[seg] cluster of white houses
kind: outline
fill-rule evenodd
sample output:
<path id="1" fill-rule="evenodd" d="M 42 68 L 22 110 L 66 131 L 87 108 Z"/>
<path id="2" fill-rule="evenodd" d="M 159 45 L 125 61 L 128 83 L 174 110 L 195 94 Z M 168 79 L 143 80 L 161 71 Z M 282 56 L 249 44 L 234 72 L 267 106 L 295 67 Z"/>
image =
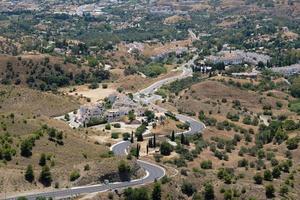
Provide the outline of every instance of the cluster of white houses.
<path id="1" fill-rule="evenodd" d="M 104 119 L 108 122 L 113 122 L 120 121 L 124 116 L 128 115 L 131 110 L 137 116 L 142 116 L 144 113 L 146 109 L 139 104 L 135 102 L 130 98 L 127 95 L 119 93 L 115 93 L 113 94 L 112 94 L 108 97 L 106 102 L 103 101 L 86 105 L 81 106 L 79 110 L 76 115 L 75 120 L 78 123 L 82 125 L 86 123 L 92 119 L 93 118 L 100 118 Z M 109 109 L 105 108 L 108 101 L 111 106 Z"/>
<path id="2" fill-rule="evenodd" d="M 236 50 L 234 51 L 222 51 L 217 54 L 218 55 L 213 55 L 206 57 L 206 60 L 214 64 L 220 63 L 224 63 L 226 65 L 236 65 L 244 63 L 249 63 L 257 66 L 258 62 L 262 62 L 266 64 L 271 59 L 268 55 L 260 54 L 253 52 L 246 52 L 242 50 Z"/>

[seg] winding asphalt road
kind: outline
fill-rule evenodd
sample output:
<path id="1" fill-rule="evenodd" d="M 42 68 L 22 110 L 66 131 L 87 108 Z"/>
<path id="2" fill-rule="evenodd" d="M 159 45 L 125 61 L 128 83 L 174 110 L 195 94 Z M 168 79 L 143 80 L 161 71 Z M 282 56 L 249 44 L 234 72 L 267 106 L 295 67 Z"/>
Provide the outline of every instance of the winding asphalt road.
<path id="1" fill-rule="evenodd" d="M 167 78 L 159 81 L 142 90 L 141 91 L 134 94 L 134 99 L 148 105 L 150 105 L 157 110 L 164 113 L 169 111 L 165 109 L 154 104 L 157 100 L 161 100 L 163 98 L 160 96 L 155 94 L 156 91 L 165 84 L 167 84 L 176 80 L 182 79 L 185 78 L 190 77 L 194 74 L 192 70 L 189 66 L 193 64 L 194 62 L 198 57 L 197 55 L 190 60 L 186 63 L 181 66 L 182 72 L 180 75 Z M 202 132 L 203 129 L 205 129 L 205 125 L 201 122 L 195 119 L 188 116 L 183 115 L 176 113 L 174 113 L 177 119 L 183 122 L 188 122 L 190 126 L 189 130 L 184 132 L 184 134 L 196 134 Z M 178 133 L 176 134 L 180 134 L 182 133 Z"/>
<path id="2" fill-rule="evenodd" d="M 14 200 L 18 198 L 18 197 L 23 196 L 31 200 L 33 200 L 39 197 L 51 197 L 57 199 L 65 198 L 70 197 L 75 197 L 79 195 L 92 193 L 99 192 L 103 192 L 112 189 L 120 189 L 132 186 L 141 185 L 153 182 L 157 179 L 162 178 L 165 174 L 165 169 L 155 164 L 140 160 L 137 160 L 137 163 L 146 171 L 146 175 L 143 178 L 125 182 L 111 183 L 107 185 L 103 184 L 91 185 L 70 188 L 68 189 L 58 189 L 50 191 L 28 194 L 22 194 L 15 196 L 10 197 L 5 199 Z M 159 81 L 153 84 L 139 92 L 133 95 L 136 101 L 140 101 L 151 106 L 156 109 L 160 112 L 167 112 L 167 110 L 156 105 L 155 106 L 155 101 L 162 98 L 154 93 L 155 91 L 163 85 L 179 79 L 185 78 L 192 75 L 192 70 L 184 65 L 191 65 L 197 57 L 196 56 L 188 62 L 181 66 L 182 70 L 181 74 L 177 76 L 167 78 Z M 199 133 L 205 128 L 204 124 L 190 117 L 184 115 L 178 114 L 174 114 L 178 119 L 183 122 L 188 122 L 190 125 L 190 129 L 183 134 L 194 134 Z M 127 150 L 130 145 L 130 141 L 122 141 L 110 147 L 115 155 L 122 156 L 127 155 Z"/>

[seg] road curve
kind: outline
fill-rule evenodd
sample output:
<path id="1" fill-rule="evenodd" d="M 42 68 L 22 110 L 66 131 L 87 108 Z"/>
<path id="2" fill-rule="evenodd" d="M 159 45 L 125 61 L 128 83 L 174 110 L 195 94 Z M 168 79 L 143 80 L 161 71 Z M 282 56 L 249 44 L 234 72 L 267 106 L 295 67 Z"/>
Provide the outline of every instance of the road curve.
<path id="1" fill-rule="evenodd" d="M 85 186 L 75 187 L 67 189 L 58 189 L 56 190 L 37 193 L 19 195 L 7 198 L 6 199 L 10 200 L 14 200 L 21 196 L 23 196 L 30 200 L 34 200 L 38 197 L 44 197 L 48 198 L 50 197 L 58 199 L 70 197 L 77 197 L 75 196 L 86 194 L 98 192 L 104 192 L 111 189 L 111 190 L 118 189 L 150 183 L 161 178 L 165 175 L 165 169 L 157 165 L 141 160 L 137 160 L 137 163 L 146 171 L 146 175 L 142 178 L 129 181 L 113 183 L 107 184 L 109 185 L 101 184 L 91 185 Z M 127 150 L 130 144 L 130 141 L 122 141 L 110 147 L 114 154 L 119 156 L 123 156 L 127 154 Z"/>
<path id="2" fill-rule="evenodd" d="M 134 94 L 134 97 L 136 101 L 140 101 L 145 104 L 151 105 L 154 108 L 160 112 L 167 112 L 168 110 L 159 106 L 155 105 L 155 101 L 158 100 L 162 99 L 161 96 L 155 94 L 156 91 L 165 84 L 169 83 L 173 81 L 189 77 L 193 75 L 193 71 L 190 67 L 186 67 L 186 65 L 189 66 L 199 57 L 196 55 L 190 60 L 186 63 L 181 66 L 182 72 L 182 73 L 176 76 L 175 76 L 161 80 L 138 92 Z M 205 125 L 201 122 L 191 117 L 176 113 L 174 113 L 177 119 L 183 122 L 188 122 L 191 128 L 187 131 L 183 132 L 185 134 L 190 134 L 188 135 L 196 134 L 202 132 L 204 128 L 205 130 Z M 182 133 L 178 133 L 176 134 L 180 134 Z"/>
<path id="3" fill-rule="evenodd" d="M 146 172 L 146 176 L 140 179 L 129 181 L 124 182 L 112 183 L 107 185 L 103 184 L 92 185 L 77 187 L 66 189 L 59 189 L 37 193 L 19 195 L 7 198 L 6 199 L 10 200 L 14 200 L 21 196 L 28 198 L 29 200 L 33 200 L 39 197 L 50 197 L 58 199 L 63 198 L 71 197 L 75 197 L 79 195 L 106 191 L 110 189 L 119 189 L 128 187 L 133 186 L 141 185 L 153 182 L 157 179 L 162 178 L 165 174 L 165 169 L 155 164 L 150 163 L 142 160 L 137 160 L 137 162 Z M 156 100 L 160 99 L 162 97 L 155 95 L 155 91 L 162 86 L 167 83 L 190 76 L 192 76 L 192 70 L 184 66 L 185 65 L 191 65 L 197 57 L 196 56 L 188 62 L 181 66 L 183 71 L 180 75 L 164 79 L 157 82 L 142 90 L 134 95 L 134 99 L 142 102 L 152 106 L 161 112 L 167 112 L 167 110 L 154 104 Z M 190 129 L 183 134 L 196 134 L 201 132 L 205 127 L 203 123 L 188 116 L 183 115 L 179 114 L 174 114 L 178 119 L 183 122 L 188 122 L 190 125 Z M 110 147 L 115 155 L 122 156 L 127 155 L 127 150 L 130 145 L 130 141 L 122 141 Z"/>

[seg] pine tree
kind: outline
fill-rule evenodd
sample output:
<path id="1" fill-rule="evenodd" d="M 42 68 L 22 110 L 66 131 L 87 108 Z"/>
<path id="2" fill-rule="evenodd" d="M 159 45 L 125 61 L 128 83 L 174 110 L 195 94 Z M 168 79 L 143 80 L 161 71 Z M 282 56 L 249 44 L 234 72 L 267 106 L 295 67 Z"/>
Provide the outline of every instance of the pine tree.
<path id="1" fill-rule="evenodd" d="M 40 174 L 39 181 L 45 186 L 50 186 L 52 181 L 52 177 L 51 174 L 50 169 L 46 164 L 45 167 L 44 165 Z"/>
<path id="2" fill-rule="evenodd" d="M 27 182 L 32 182 L 34 179 L 34 174 L 33 170 L 32 165 L 28 165 L 25 173 L 25 180 L 29 181 Z"/>

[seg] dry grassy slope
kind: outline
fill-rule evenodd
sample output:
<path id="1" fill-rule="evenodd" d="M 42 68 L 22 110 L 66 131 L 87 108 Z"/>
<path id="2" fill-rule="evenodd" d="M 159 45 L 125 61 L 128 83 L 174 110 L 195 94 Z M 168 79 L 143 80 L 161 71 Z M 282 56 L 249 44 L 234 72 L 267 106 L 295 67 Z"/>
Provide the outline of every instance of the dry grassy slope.
<path id="1" fill-rule="evenodd" d="M 264 104 L 270 104 L 274 108 L 276 108 L 276 101 L 279 101 L 283 103 L 283 108 L 287 114 L 291 114 L 286 109 L 288 104 L 287 100 L 279 98 L 271 97 L 265 95 L 261 95 L 256 92 L 248 91 L 235 88 L 227 86 L 222 83 L 215 81 L 205 81 L 192 86 L 191 89 L 180 95 L 182 96 L 179 100 L 175 102 L 176 107 L 181 110 L 189 112 L 193 111 L 197 113 L 201 110 L 207 111 L 212 110 L 217 110 L 220 106 L 221 112 L 227 112 L 231 110 L 231 106 L 227 104 L 229 104 L 234 100 L 239 100 L 242 106 L 255 113 L 262 112 L 262 108 Z M 220 101 L 221 103 L 222 98 L 226 98 L 228 103 L 224 105 L 216 105 L 211 101 Z M 273 109 L 273 113 L 281 113 L 282 115 L 282 110 Z M 259 101 L 262 96 L 263 98 L 262 103 Z"/>
<path id="2" fill-rule="evenodd" d="M 51 93 L 42 92 L 25 87 L 19 86 L 8 86 L 0 85 L 0 112 L 16 112 L 20 114 L 31 115 L 37 115 L 54 116 L 61 115 L 68 112 L 76 109 L 79 107 L 79 103 L 70 97 L 58 95 Z"/>
<path id="3" fill-rule="evenodd" d="M 213 182 L 216 199 L 224 199 L 223 194 L 219 193 L 221 188 L 236 188 L 241 191 L 244 186 L 246 193 L 241 195 L 238 199 L 247 199 L 251 197 L 258 199 L 266 199 L 264 185 L 272 183 L 276 189 L 276 196 L 279 199 L 278 191 L 288 177 L 288 173 L 282 173 L 281 178 L 273 181 L 274 182 L 264 181 L 263 185 L 254 184 L 253 177 L 257 172 L 263 173 L 265 169 L 257 170 L 252 168 L 246 169 L 237 167 L 238 161 L 244 158 L 251 162 L 258 158 L 248 155 L 242 157 L 238 155 L 241 146 L 250 147 L 255 144 L 254 136 L 252 142 L 246 142 L 244 138 L 240 141 L 232 153 L 228 153 L 229 161 L 222 161 L 215 157 L 213 153 L 209 149 L 205 149 L 193 162 L 188 162 L 188 167 L 182 167 L 188 171 L 187 176 L 179 174 L 169 183 L 163 186 L 163 191 L 169 191 L 163 194 L 165 199 L 171 196 L 175 199 L 190 199 L 179 190 L 183 180 L 187 180 L 193 184 L 199 192 L 203 191 L 203 185 L 207 182 Z M 263 104 L 259 102 L 260 97 L 266 98 L 262 103 L 268 103 L 274 106 L 275 102 L 279 100 L 284 104 L 282 110 L 271 109 L 276 115 L 287 113 L 290 118 L 298 117 L 294 114 L 287 111 L 287 94 L 283 92 L 275 90 L 269 91 L 262 94 L 255 92 L 247 91 L 232 87 L 227 86 L 220 82 L 210 80 L 193 85 L 190 89 L 180 94 L 182 96 L 180 100 L 177 100 L 173 103 L 163 104 L 175 108 L 179 108 L 185 111 L 196 111 L 204 110 L 207 116 L 216 118 L 219 122 L 225 120 L 227 112 L 238 112 L 232 106 L 232 100 L 237 99 L 241 101 L 242 106 L 254 111 L 254 113 L 261 112 Z M 227 185 L 216 177 L 217 170 L 222 167 L 235 168 L 235 175 L 243 174 L 244 178 L 239 179 L 235 184 Z M 236 132 L 216 129 L 216 127 L 207 127 L 203 133 L 203 138 L 209 142 L 211 137 L 218 137 L 231 140 Z M 285 152 L 287 151 L 285 142 L 279 145 L 270 143 L 264 146 L 265 151 L 273 150 L 278 161 L 286 160 Z M 299 173 L 296 173 L 294 180 L 294 188 L 290 188 L 289 197 L 296 200 L 299 195 Z M 292 169 L 299 170 L 299 161 L 300 148 L 292 151 L 294 165 Z M 212 161 L 213 170 L 201 170 L 200 163 L 208 159 Z M 240 118 L 240 122 L 234 122 L 234 123 L 247 129 L 251 127 L 257 132 L 257 127 L 242 124 Z M 299 130 L 288 133 L 290 137 L 294 137 L 300 133 Z M 265 159 L 266 169 L 272 169 L 270 162 Z M 216 103 L 223 98 L 227 98 L 227 103 Z M 266 95 L 271 91 L 274 97 Z M 209 110 L 213 111 L 211 115 L 207 114 Z M 220 107 L 221 112 L 217 113 L 218 107 Z M 197 169 L 201 172 L 192 172 Z M 194 148 L 190 145 L 189 149 Z"/>
<path id="4" fill-rule="evenodd" d="M 23 191 L 39 190 L 44 187 L 37 181 L 31 184 L 24 180 L 24 173 L 28 164 L 32 164 L 35 172 L 36 180 L 38 179 L 41 168 L 38 163 L 42 153 L 53 156 L 52 159 L 55 164 L 51 168 L 53 183 L 59 182 L 60 187 L 76 185 L 81 183 L 69 183 L 69 174 L 75 169 L 80 170 L 81 175 L 85 180 L 85 182 L 92 183 L 98 178 L 107 174 L 112 174 L 117 172 L 117 166 L 119 158 L 113 158 L 114 162 L 101 157 L 102 154 L 106 154 L 109 149 L 103 145 L 96 144 L 94 140 L 90 140 L 88 136 L 96 134 L 93 130 L 76 130 L 72 129 L 64 122 L 52 119 L 50 116 L 62 114 L 72 110 L 78 108 L 78 103 L 71 98 L 57 94 L 45 93 L 20 86 L 6 86 L 0 85 L 0 91 L 1 95 L 0 102 L 0 136 L 7 132 L 10 133 L 13 139 L 12 147 L 16 150 L 16 155 L 12 157 L 12 160 L 7 162 L 0 161 L 0 198 L 4 196 L 4 191 L 13 194 Z M 20 144 L 22 140 L 28 137 L 31 133 L 40 129 L 42 124 L 46 124 L 51 127 L 63 132 L 64 137 L 63 141 L 65 145 L 59 145 L 48 140 L 47 134 L 36 141 L 32 151 L 32 156 L 28 158 L 20 156 Z M 91 170 L 88 172 L 84 172 L 84 165 L 90 164 Z M 50 160 L 47 165 L 51 165 Z"/>
<path id="5" fill-rule="evenodd" d="M 51 167 L 51 171 L 53 180 L 53 187 L 55 182 L 59 182 L 59 186 L 63 187 L 97 183 L 106 175 L 109 175 L 119 182 L 117 166 L 121 158 L 105 158 L 100 155 L 107 154 L 109 148 L 102 145 L 97 144 L 87 136 L 95 134 L 92 130 L 88 130 L 88 132 L 81 130 L 74 130 L 68 127 L 65 123 L 45 117 L 38 117 L 34 119 L 28 119 L 20 115 L 15 115 L 13 124 L 9 114 L 0 118 L 0 122 L 4 122 L 7 126 L 7 132 L 12 133 L 14 142 L 14 147 L 17 151 L 17 155 L 13 157 L 12 161 L 7 162 L 7 165 L 0 161 L 0 192 L 0 198 L 5 194 L 1 191 L 5 191 L 9 194 L 15 194 L 19 192 L 23 192 L 42 189 L 44 187 L 37 181 L 41 168 L 38 163 L 42 153 L 53 156 L 51 160 L 53 160 L 55 165 Z M 20 156 L 20 149 L 19 145 L 21 141 L 32 133 L 32 131 L 38 130 L 41 124 L 46 124 L 50 127 L 54 127 L 64 133 L 64 145 L 58 145 L 48 140 L 48 136 L 44 135 L 41 139 L 36 141 L 32 152 L 32 156 L 28 158 Z M 33 165 L 36 180 L 32 185 L 24 180 L 24 173 L 26 168 L 29 164 Z M 143 176 L 143 173 L 139 167 L 137 167 L 134 160 L 128 162 L 134 169 L 135 174 L 132 178 Z M 69 180 L 70 173 L 74 170 L 79 170 L 81 175 L 79 180 L 71 183 Z M 90 167 L 90 171 L 84 171 L 84 167 L 87 163 Z M 1 136 L 6 131 L 0 130 Z M 51 165 L 51 161 L 47 161 L 48 165 Z M 25 118 L 28 123 L 23 123 Z"/>

